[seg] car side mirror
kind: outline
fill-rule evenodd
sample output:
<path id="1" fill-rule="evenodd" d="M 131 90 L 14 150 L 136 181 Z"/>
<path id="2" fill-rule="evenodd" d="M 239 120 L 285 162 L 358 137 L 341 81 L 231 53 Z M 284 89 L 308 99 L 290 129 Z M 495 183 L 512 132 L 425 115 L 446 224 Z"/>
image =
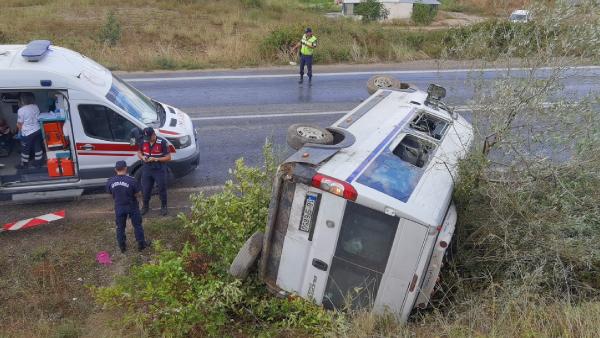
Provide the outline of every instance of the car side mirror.
<path id="1" fill-rule="evenodd" d="M 130 142 L 129 142 L 131 146 L 134 146 L 140 142 L 142 138 L 142 131 L 140 128 L 136 127 L 134 128 L 132 128 L 130 132 Z"/>

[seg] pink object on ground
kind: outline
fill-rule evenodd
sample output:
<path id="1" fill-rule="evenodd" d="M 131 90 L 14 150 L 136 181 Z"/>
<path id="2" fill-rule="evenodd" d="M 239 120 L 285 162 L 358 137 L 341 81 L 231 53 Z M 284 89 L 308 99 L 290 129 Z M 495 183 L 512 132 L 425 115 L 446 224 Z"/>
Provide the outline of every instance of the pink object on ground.
<path id="1" fill-rule="evenodd" d="M 109 253 L 106 251 L 102 251 L 97 254 L 96 258 L 98 262 L 99 263 L 103 265 L 108 265 L 112 264 L 112 262 Z"/>

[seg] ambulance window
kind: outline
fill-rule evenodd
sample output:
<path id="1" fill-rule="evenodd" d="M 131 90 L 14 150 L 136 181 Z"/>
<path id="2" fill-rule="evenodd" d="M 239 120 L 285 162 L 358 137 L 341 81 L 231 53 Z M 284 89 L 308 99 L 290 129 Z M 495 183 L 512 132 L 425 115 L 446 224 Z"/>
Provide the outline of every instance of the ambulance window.
<path id="1" fill-rule="evenodd" d="M 421 112 L 412 120 L 410 124 L 410 128 L 418 132 L 420 132 L 438 140 L 441 140 L 445 133 L 448 128 L 448 122 L 442 119 L 437 118 L 428 114 Z"/>
<path id="2" fill-rule="evenodd" d="M 136 126 L 132 123 L 114 111 L 102 105 L 79 105 L 78 107 L 85 134 L 91 137 L 110 141 L 129 142 L 130 132 Z"/>

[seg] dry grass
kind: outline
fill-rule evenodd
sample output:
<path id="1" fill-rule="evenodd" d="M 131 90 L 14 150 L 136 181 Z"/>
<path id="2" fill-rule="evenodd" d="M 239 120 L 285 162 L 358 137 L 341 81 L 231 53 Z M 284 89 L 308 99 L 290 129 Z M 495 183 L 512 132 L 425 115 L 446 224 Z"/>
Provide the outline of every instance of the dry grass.
<path id="1" fill-rule="evenodd" d="M 440 49 L 411 44 L 411 36 L 423 36 L 425 32 L 408 32 L 405 26 L 394 24 L 363 24 L 351 20 L 326 18 L 323 13 L 333 8 L 327 7 L 328 0 L 152 0 L 1 0 L 0 5 L 0 43 L 25 43 L 33 39 L 50 39 L 56 44 L 79 51 L 112 69 L 129 70 L 225 68 L 279 64 L 286 64 L 296 56 L 287 50 L 277 51 L 282 45 L 275 46 L 265 53 L 264 42 L 269 35 L 282 29 L 288 31 L 295 41 L 301 37 L 303 27 L 312 26 L 320 40 L 320 46 L 315 56 L 320 63 L 353 62 L 357 63 L 380 62 L 395 62 L 438 57 Z M 112 11 L 123 29 L 120 39 L 112 47 L 100 40 L 101 30 Z M 441 35 L 432 34 L 434 41 L 430 45 L 440 45 Z M 259 7 L 251 6 L 253 2 L 259 3 Z"/>

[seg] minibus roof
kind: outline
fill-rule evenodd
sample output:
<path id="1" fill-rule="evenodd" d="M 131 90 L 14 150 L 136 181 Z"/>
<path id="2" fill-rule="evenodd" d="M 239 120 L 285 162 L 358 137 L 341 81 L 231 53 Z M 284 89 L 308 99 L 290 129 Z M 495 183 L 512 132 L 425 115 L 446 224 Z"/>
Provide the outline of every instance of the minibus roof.
<path id="1" fill-rule="evenodd" d="M 108 91 L 112 83 L 112 75 L 109 70 L 81 54 L 68 49 L 51 45 L 47 53 L 37 62 L 28 61 L 22 54 L 27 45 L 0 45 L 0 88 L 12 89 L 43 88 L 41 81 L 52 81 L 51 86 L 45 86 L 49 89 L 75 89 L 103 97 Z"/>
<path id="2" fill-rule="evenodd" d="M 472 140 L 472 126 L 459 115 L 455 120 L 444 109 L 437 110 L 425 105 L 427 94 L 421 91 L 399 91 L 381 90 L 333 124 L 332 127 L 344 128 L 355 136 L 356 141 L 352 146 L 342 149 L 316 169 L 318 173 L 343 181 L 352 185 L 358 193 L 357 202 L 379 211 L 388 212 L 392 210 L 397 216 L 411 219 L 425 225 L 432 226 L 441 225 L 451 198 L 459 158 L 465 154 Z M 410 131 L 409 124 L 416 115 L 424 112 L 450 123 L 445 136 L 439 141 L 429 140 L 436 145 L 433 155 L 423 168 L 418 168 L 402 160 L 393 154 L 393 149 L 408 132 L 414 135 L 420 134 Z M 407 194 L 404 199 L 381 192 L 386 190 L 384 185 L 394 185 Z"/>

